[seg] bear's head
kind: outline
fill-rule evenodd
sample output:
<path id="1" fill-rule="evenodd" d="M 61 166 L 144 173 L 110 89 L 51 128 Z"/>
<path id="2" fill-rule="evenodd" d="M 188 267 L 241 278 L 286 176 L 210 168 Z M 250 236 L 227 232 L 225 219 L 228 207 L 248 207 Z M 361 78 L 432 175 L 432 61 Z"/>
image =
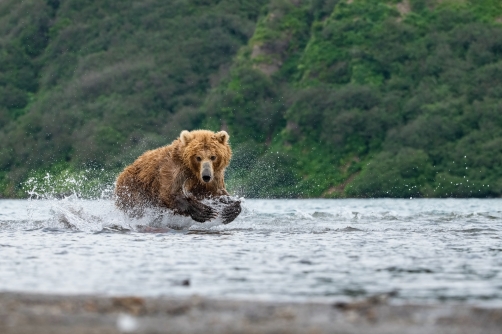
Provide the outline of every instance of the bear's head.
<path id="1" fill-rule="evenodd" d="M 215 175 L 223 172 L 230 162 L 231 154 L 231 150 L 228 142 L 229 136 L 226 131 L 214 132 L 206 130 L 195 130 L 190 132 L 185 130 L 181 132 L 180 137 L 182 157 L 184 163 L 199 179 L 204 184 L 209 184 L 215 179 Z"/>

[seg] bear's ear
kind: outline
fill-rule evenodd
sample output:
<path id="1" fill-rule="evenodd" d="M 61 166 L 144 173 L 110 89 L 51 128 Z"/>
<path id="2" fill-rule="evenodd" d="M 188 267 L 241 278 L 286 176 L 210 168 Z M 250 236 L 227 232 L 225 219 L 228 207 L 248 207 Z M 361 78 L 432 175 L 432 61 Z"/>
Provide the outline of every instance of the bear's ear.
<path id="1" fill-rule="evenodd" d="M 215 134 L 215 135 L 219 142 L 223 144 L 226 144 L 228 142 L 229 136 L 227 132 L 225 131 L 221 131 Z"/>
<path id="2" fill-rule="evenodd" d="M 189 131 L 185 130 L 183 130 L 180 134 L 180 139 L 183 145 L 187 145 L 193 138 L 191 133 Z"/>

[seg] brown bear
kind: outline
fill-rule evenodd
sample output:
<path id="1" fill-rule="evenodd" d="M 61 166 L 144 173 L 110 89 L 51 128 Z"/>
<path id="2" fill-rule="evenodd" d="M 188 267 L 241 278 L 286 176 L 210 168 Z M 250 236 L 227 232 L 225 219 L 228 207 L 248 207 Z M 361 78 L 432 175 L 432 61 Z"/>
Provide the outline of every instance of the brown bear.
<path id="1" fill-rule="evenodd" d="M 169 145 L 145 152 L 132 164 L 126 167 L 122 173 L 117 178 L 115 191 L 116 199 L 116 206 L 132 216 L 142 216 L 146 207 L 169 208 L 176 214 L 187 216 L 198 222 L 204 222 L 215 218 L 218 214 L 216 210 L 200 201 L 204 199 L 217 199 L 225 205 L 220 215 L 226 225 L 235 219 L 241 211 L 240 201 L 230 200 L 224 182 L 224 172 L 230 161 L 232 153 L 228 142 L 229 136 L 224 130 L 216 133 L 206 130 L 195 130 L 190 132 L 185 130 L 181 132 L 180 137 Z"/>

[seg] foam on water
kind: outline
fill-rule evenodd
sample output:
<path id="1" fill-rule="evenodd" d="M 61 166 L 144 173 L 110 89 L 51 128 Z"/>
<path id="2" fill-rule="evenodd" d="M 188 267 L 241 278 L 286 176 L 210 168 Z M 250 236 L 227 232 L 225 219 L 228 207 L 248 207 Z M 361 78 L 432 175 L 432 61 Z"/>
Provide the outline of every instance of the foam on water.
<path id="1" fill-rule="evenodd" d="M 210 296 L 300 300 L 310 299 L 337 300 L 393 291 L 398 291 L 398 299 L 406 301 L 464 301 L 502 305 L 502 200 L 455 200 L 451 199 L 411 200 L 374 199 L 360 200 L 245 200 L 242 214 L 232 223 L 223 226 L 220 220 L 202 224 L 185 217 L 174 216 L 166 211 L 151 210 L 140 219 L 130 219 L 117 210 L 111 199 L 83 200 L 74 195 L 63 199 L 25 200 L 0 200 L 0 290 L 45 292 L 153 295 L 171 294 L 180 295 L 197 293 Z"/>
<path id="2" fill-rule="evenodd" d="M 147 208 L 142 217 L 130 217 L 116 208 L 112 200 L 108 199 L 87 200 L 79 198 L 75 193 L 61 199 L 45 196 L 40 196 L 35 192 L 31 192 L 32 197 L 35 193 L 37 199 L 30 199 L 27 204 L 27 217 L 22 223 L 18 222 L 0 221 L 4 228 L 21 229 L 43 227 L 54 229 L 65 229 L 88 232 L 96 232 L 104 229 L 108 230 L 155 231 L 162 229 L 187 230 L 192 226 L 201 224 L 188 217 L 173 214 L 169 209 Z M 39 221 L 33 218 L 34 212 L 43 207 L 48 209 L 48 217 L 43 221 Z M 225 204 L 212 200 L 202 200 L 204 204 L 209 205 L 219 213 L 223 210 Z M 219 216 L 201 226 L 206 229 L 224 224 Z M 231 197 L 232 200 L 239 200 L 244 203 L 244 198 Z M 17 214 L 13 212 L 13 217 Z"/>

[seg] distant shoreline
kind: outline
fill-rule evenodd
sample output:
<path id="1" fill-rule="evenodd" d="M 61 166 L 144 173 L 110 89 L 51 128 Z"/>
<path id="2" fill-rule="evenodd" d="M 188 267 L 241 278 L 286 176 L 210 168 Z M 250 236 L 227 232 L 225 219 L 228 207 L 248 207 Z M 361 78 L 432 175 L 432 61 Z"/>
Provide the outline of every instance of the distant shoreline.
<path id="1" fill-rule="evenodd" d="M 221 300 L 197 296 L 187 297 L 158 297 L 160 298 L 85 296 L 1 292 L 0 297 L 0 332 L 4 334 L 45 333 L 172 333 L 374 333 L 461 333 L 482 334 L 499 333 L 502 326 L 502 308 L 485 308 L 462 304 L 393 305 L 389 304 L 386 297 L 373 297 L 360 302 L 346 303 L 288 303 L 236 300 Z"/>

